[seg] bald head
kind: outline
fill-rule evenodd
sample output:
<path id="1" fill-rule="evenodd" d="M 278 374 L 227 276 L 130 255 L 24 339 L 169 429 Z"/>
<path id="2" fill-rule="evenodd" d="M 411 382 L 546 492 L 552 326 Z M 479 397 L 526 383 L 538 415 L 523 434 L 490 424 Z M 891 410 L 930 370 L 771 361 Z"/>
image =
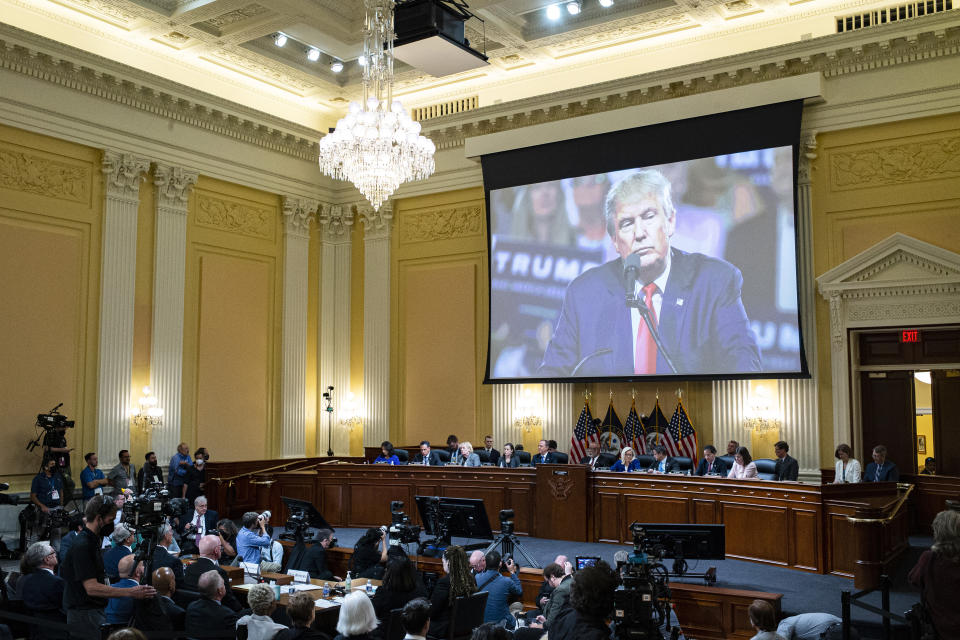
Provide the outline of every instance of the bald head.
<path id="1" fill-rule="evenodd" d="M 121 559 L 118 563 L 118 575 L 122 578 L 130 578 L 139 579 L 143 566 L 141 562 L 134 570 L 135 554 L 128 554 Z"/>
<path id="2" fill-rule="evenodd" d="M 199 551 L 201 556 L 216 560 L 219 559 L 221 552 L 221 543 L 218 536 L 207 535 L 202 537 L 199 546 Z"/>
<path id="3" fill-rule="evenodd" d="M 170 596 L 176 591 L 175 580 L 175 575 L 169 567 L 162 567 L 155 570 L 152 575 L 152 584 L 159 595 L 166 596 Z"/>
<path id="4" fill-rule="evenodd" d="M 485 557 L 483 551 L 476 550 L 470 555 L 469 561 L 471 568 L 478 573 L 485 571 Z"/>

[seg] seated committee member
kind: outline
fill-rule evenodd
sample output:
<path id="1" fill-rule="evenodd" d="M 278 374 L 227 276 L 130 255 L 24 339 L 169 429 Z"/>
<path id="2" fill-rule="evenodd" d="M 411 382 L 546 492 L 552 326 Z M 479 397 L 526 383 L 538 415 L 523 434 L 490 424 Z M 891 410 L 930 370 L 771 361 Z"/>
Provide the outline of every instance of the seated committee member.
<path id="1" fill-rule="evenodd" d="M 560 315 L 537 374 L 544 377 L 597 376 L 674 373 L 655 341 L 639 309 L 626 307 L 624 280 L 634 283 L 628 287 L 658 331 L 663 345 L 678 373 L 721 373 L 761 371 L 760 351 L 741 299 L 742 275 L 737 268 L 726 261 L 670 247 L 677 223 L 670 182 L 656 169 L 641 169 L 612 186 L 605 200 L 606 230 L 621 257 L 580 274 L 566 289 Z"/>
<path id="2" fill-rule="evenodd" d="M 737 441 L 733 440 L 727 443 L 726 452 L 726 456 L 735 456 L 736 452 L 740 445 Z"/>
<path id="3" fill-rule="evenodd" d="M 384 441 L 381 445 L 381 455 L 374 460 L 374 464 L 383 464 L 396 465 L 400 464 L 399 458 L 394 452 L 394 445 L 389 441 Z"/>
<path id="4" fill-rule="evenodd" d="M 454 464 L 459 464 L 460 445 L 457 436 L 451 433 L 446 440 L 447 450 L 450 455 L 450 462 Z"/>
<path id="5" fill-rule="evenodd" d="M 435 466 L 441 466 L 442 464 L 439 455 L 431 450 L 429 441 L 424 440 L 420 442 L 420 453 L 415 456 L 413 463 L 414 465 Z"/>
<path id="6" fill-rule="evenodd" d="M 477 467 L 481 466 L 479 455 L 473 451 L 472 444 L 468 441 L 460 443 L 460 455 L 458 458 L 458 464 L 467 467 Z"/>
<path id="7" fill-rule="evenodd" d="M 960 611 L 957 606 L 957 595 L 960 591 L 960 512 L 947 509 L 935 515 L 932 525 L 934 542 L 930 549 L 923 552 L 914 568 L 907 574 L 910 583 L 921 590 L 923 601 L 930 616 L 939 638 L 960 638 Z"/>
<path id="8" fill-rule="evenodd" d="M 596 468 L 599 457 L 599 446 L 595 444 L 589 444 L 585 451 L 586 455 L 581 458 L 580 463 L 587 465 L 592 469 Z M 623 452 L 621 450 L 621 458 Z"/>
<path id="9" fill-rule="evenodd" d="M 540 440 L 538 443 L 538 453 L 532 457 L 532 461 L 535 467 L 538 464 L 556 464 L 557 460 L 555 454 L 549 451 L 547 440 Z"/>
<path id="10" fill-rule="evenodd" d="M 899 480 L 899 472 L 896 465 L 886 459 L 887 450 L 885 446 L 881 445 L 876 445 L 872 452 L 873 461 L 867 465 L 863 478 L 864 482 L 871 482 L 890 481 L 895 482 Z"/>
<path id="11" fill-rule="evenodd" d="M 636 458 L 634 450 L 630 447 L 624 447 L 621 451 L 620 459 L 618 460 L 610 467 L 610 471 L 617 472 L 632 472 L 641 470 L 641 462 Z"/>
<path id="12" fill-rule="evenodd" d="M 735 453 L 735 461 L 727 477 L 730 478 L 741 479 L 758 478 L 758 471 L 747 448 L 740 446 Z"/>
<path id="13" fill-rule="evenodd" d="M 729 471 L 725 462 L 721 459 L 717 458 L 717 449 L 712 445 L 707 445 L 703 450 L 703 457 L 700 461 L 696 471 L 696 475 L 701 476 L 714 476 L 712 475 L 726 476 Z"/>
<path id="14" fill-rule="evenodd" d="M 515 468 L 520 466 L 520 461 L 518 456 L 517 456 L 512 443 L 505 443 L 503 451 L 503 455 L 501 456 L 497 465 L 502 468 Z"/>
<path id="15" fill-rule="evenodd" d="M 777 460 L 775 467 L 775 479 L 778 481 L 796 481 L 798 478 L 799 468 L 798 461 L 788 455 L 789 445 L 784 441 L 778 441 L 775 445 L 775 453 Z"/>
<path id="16" fill-rule="evenodd" d="M 849 445 L 845 444 L 839 444 L 835 452 L 835 456 L 837 459 L 835 466 L 835 474 L 834 483 L 856 483 L 861 482 L 861 468 L 860 464 L 852 455 L 852 451 Z"/>
<path id="17" fill-rule="evenodd" d="M 493 446 L 493 437 L 487 434 L 484 438 L 484 449 L 487 453 L 489 463 L 495 466 L 499 463 L 500 454 Z"/>
<path id="18" fill-rule="evenodd" d="M 679 463 L 673 458 L 668 455 L 666 447 L 662 445 L 658 445 L 654 447 L 653 454 L 654 460 L 647 470 L 648 472 L 666 474 L 680 471 Z"/>

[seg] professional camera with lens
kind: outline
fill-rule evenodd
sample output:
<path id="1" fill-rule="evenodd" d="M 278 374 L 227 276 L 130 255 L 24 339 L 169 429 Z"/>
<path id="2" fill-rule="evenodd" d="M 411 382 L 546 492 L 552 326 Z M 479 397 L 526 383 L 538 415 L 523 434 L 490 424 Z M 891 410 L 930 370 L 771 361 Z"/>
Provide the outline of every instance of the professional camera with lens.
<path id="1" fill-rule="evenodd" d="M 391 524 L 389 528 L 389 532 L 391 536 L 390 544 L 393 545 L 416 543 L 420 541 L 421 527 L 410 523 L 410 518 L 403 511 L 404 503 L 401 501 L 393 501 L 390 503 L 391 515 Z"/>
<path id="2" fill-rule="evenodd" d="M 501 529 L 501 535 L 510 535 L 514 533 L 515 529 L 515 525 L 513 520 L 515 513 L 513 509 L 504 509 L 499 512 L 500 527 Z"/>
<path id="3" fill-rule="evenodd" d="M 670 607 L 667 569 L 660 563 L 659 551 L 654 549 L 646 537 L 643 527 L 635 522 L 629 526 L 633 537 L 634 547 L 626 562 L 617 566 L 621 583 L 614 595 L 614 608 L 615 636 L 620 640 L 644 640 L 664 638 L 660 628 L 668 618 Z"/>
<path id="4" fill-rule="evenodd" d="M 187 501 L 182 498 L 170 498 L 167 489 L 159 482 L 150 485 L 141 495 L 127 499 L 122 508 L 122 522 L 138 530 L 145 527 L 156 527 L 164 523 L 167 517 L 178 517 L 186 513 Z"/>
<path id="5" fill-rule="evenodd" d="M 31 452 L 40 445 L 44 435 L 52 432 L 59 428 L 75 428 L 75 421 L 67 419 L 67 416 L 60 413 L 59 409 L 63 404 L 62 402 L 48 412 L 37 415 L 36 427 L 43 429 L 37 438 L 28 442 L 26 450 Z"/>

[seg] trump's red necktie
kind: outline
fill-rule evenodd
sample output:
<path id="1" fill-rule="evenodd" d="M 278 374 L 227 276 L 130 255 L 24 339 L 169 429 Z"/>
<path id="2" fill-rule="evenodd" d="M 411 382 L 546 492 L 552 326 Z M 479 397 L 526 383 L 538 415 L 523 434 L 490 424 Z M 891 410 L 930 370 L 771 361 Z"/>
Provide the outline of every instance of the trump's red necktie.
<path id="1" fill-rule="evenodd" d="M 646 322 L 641 318 L 637 332 L 635 351 L 635 374 L 651 374 L 656 373 L 657 348 Z M 644 302 L 649 311 L 649 315 L 653 325 L 656 329 L 658 322 L 657 314 L 653 304 L 653 296 L 657 289 L 657 284 L 649 283 L 642 288 L 644 295 Z"/>

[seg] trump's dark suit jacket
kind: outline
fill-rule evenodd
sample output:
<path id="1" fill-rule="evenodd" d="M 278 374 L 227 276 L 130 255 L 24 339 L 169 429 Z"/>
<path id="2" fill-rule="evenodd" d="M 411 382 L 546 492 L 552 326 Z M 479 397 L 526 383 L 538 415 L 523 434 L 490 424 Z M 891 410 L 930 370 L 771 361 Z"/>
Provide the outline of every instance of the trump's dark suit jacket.
<path id="1" fill-rule="evenodd" d="M 738 269 L 727 262 L 700 254 L 671 249 L 671 268 L 662 299 L 658 325 L 661 338 L 679 373 L 705 373 L 757 372 L 761 370 L 760 352 L 741 300 L 742 275 Z M 580 367 L 577 376 L 634 375 L 633 329 L 630 309 L 626 306 L 623 276 L 623 260 L 619 258 L 601 266 L 588 270 L 571 282 L 566 291 L 560 317 L 537 374 L 546 377 L 568 376 L 583 359 L 604 349 L 610 351 L 591 358 Z M 665 359 L 658 353 L 656 373 L 671 373 Z"/>

